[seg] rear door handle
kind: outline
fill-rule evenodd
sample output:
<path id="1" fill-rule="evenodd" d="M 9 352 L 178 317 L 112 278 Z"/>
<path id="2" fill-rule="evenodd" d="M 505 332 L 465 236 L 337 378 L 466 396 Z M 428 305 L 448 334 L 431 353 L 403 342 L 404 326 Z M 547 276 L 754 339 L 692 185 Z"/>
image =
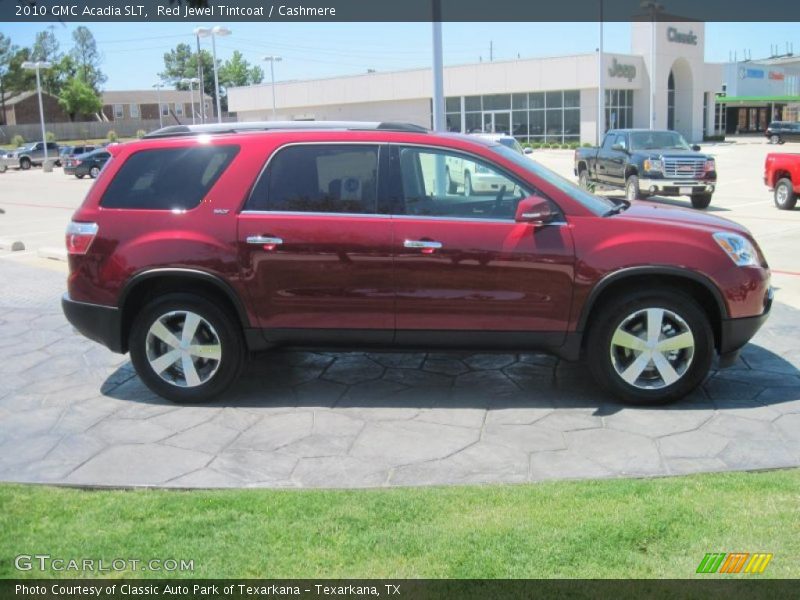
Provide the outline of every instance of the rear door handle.
<path id="1" fill-rule="evenodd" d="M 249 244 L 264 245 L 278 245 L 283 244 L 283 240 L 277 237 L 261 236 L 258 235 L 254 236 L 248 236 L 245 241 Z"/>
<path id="2" fill-rule="evenodd" d="M 404 240 L 404 248 L 426 249 L 431 250 L 441 249 L 444 245 L 440 242 L 435 241 L 419 240 Z"/>

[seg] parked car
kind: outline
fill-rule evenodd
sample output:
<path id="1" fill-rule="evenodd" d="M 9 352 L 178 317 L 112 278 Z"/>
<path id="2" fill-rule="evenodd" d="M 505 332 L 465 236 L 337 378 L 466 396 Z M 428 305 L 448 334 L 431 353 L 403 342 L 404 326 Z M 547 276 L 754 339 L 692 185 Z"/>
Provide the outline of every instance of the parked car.
<path id="1" fill-rule="evenodd" d="M 693 207 L 699 209 L 708 208 L 717 182 L 715 159 L 709 155 L 700 153 L 698 145 L 690 146 L 678 132 L 666 130 L 617 129 L 609 131 L 604 138 L 601 146 L 576 149 L 574 157 L 576 175 L 582 188 L 587 189 L 593 184 L 600 188 L 624 189 L 627 200 L 644 199 L 651 195 L 670 196 L 689 196 Z"/>
<path id="2" fill-rule="evenodd" d="M 62 162 L 69 157 L 87 153 L 94 150 L 98 147 L 96 145 L 75 145 L 61 146 L 60 148 L 59 155 Z"/>
<path id="3" fill-rule="evenodd" d="M 773 193 L 775 205 L 781 210 L 791 210 L 795 208 L 800 190 L 800 154 L 778 153 L 769 153 L 765 159 L 764 174 L 764 182 Z"/>
<path id="4" fill-rule="evenodd" d="M 788 141 L 793 142 L 800 141 L 800 122 L 786 122 L 776 121 L 769 124 L 768 128 L 766 129 L 765 134 L 770 143 L 775 144 L 782 144 Z"/>
<path id="5" fill-rule="evenodd" d="M 33 166 L 40 166 L 44 160 L 45 150 L 45 145 L 42 141 L 25 145 L 5 154 L 5 162 L 7 166 L 19 168 L 23 170 L 29 169 Z M 54 159 L 54 163 L 58 160 L 59 154 L 59 147 L 57 143 L 53 142 L 47 142 L 47 148 L 48 158 Z"/>
<path id="6" fill-rule="evenodd" d="M 269 123 L 172 126 L 111 149 L 112 155 L 65 232 L 70 271 L 62 307 L 77 331 L 119 353 L 129 352 L 137 373 L 151 390 L 176 402 L 205 401 L 229 388 L 241 371 L 249 352 L 283 346 L 425 348 L 548 351 L 570 361 L 584 357 L 596 379 L 616 396 L 631 403 L 657 404 L 682 398 L 704 380 L 717 353 L 722 367 L 730 364 L 768 316 L 773 298 L 768 263 L 747 228 L 710 214 L 643 202 L 610 200 L 593 195 L 503 145 L 464 135 L 436 135 L 416 126 L 397 123 Z M 504 183 L 491 197 L 450 195 L 436 183 L 443 157 L 468 161 Z"/>
<path id="7" fill-rule="evenodd" d="M 101 148 L 87 153 L 69 157 L 65 159 L 64 168 L 64 173 L 68 175 L 73 175 L 78 178 L 81 179 L 87 175 L 93 179 L 97 178 L 104 165 L 111 157 L 110 151 Z"/>
<path id="8" fill-rule="evenodd" d="M 528 154 L 532 153 L 532 148 L 523 148 L 521 144 L 511 135 L 503 134 L 476 133 L 475 136 L 480 138 L 499 143 L 521 154 Z"/>

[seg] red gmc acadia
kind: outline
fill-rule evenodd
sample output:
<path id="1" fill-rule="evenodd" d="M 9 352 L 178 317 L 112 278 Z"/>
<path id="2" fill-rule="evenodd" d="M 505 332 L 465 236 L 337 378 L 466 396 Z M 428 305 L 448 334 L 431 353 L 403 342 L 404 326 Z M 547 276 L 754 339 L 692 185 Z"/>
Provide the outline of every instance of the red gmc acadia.
<path id="1" fill-rule="evenodd" d="M 614 395 L 631 403 L 654 404 L 682 398 L 704 380 L 716 353 L 725 367 L 766 320 L 772 300 L 769 266 L 746 227 L 708 214 L 645 202 L 611 201 L 586 192 L 520 153 L 498 143 L 464 135 L 438 134 L 404 123 L 288 123 L 274 122 L 167 127 L 138 141 L 117 146 L 67 229 L 70 274 L 62 305 L 67 318 L 81 333 L 119 353 L 129 352 L 138 374 L 153 391 L 176 402 L 203 401 L 224 391 L 238 378 L 249 352 L 278 346 L 547 351 L 569 360 L 585 358 L 595 378 Z"/>

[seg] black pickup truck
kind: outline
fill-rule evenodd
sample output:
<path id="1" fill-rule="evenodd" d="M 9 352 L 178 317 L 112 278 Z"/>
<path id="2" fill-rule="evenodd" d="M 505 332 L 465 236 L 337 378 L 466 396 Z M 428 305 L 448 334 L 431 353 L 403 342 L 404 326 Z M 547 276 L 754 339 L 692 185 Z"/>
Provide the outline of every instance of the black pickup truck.
<path id="1" fill-rule="evenodd" d="M 714 158 L 699 152 L 700 146 L 690 146 L 678 132 L 665 130 L 629 129 L 617 129 L 608 131 L 600 148 L 594 147 L 577 149 L 575 153 L 575 173 L 583 189 L 589 189 L 593 183 L 596 189 L 605 188 L 624 189 L 627 200 L 642 199 L 652 195 L 667 196 L 690 196 L 693 208 L 702 209 L 708 207 L 715 189 L 717 176 Z"/>

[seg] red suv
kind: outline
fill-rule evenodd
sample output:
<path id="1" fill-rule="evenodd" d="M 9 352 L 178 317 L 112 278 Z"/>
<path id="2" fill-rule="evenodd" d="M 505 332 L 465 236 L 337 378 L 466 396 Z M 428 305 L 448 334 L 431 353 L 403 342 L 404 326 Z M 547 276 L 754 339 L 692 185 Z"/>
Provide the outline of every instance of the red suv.
<path id="1" fill-rule="evenodd" d="M 273 123 L 168 127 L 135 142 L 118 145 L 67 229 L 70 275 L 62 309 L 79 332 L 119 353 L 129 352 L 138 374 L 155 393 L 178 402 L 202 401 L 224 391 L 236 380 L 249 352 L 279 346 L 321 347 L 444 348 L 551 352 L 570 361 L 584 356 L 597 381 L 621 399 L 650 405 L 683 397 L 705 379 L 716 352 L 727 365 L 767 318 L 772 299 L 769 266 L 746 228 L 718 217 L 650 203 L 607 200 L 584 191 L 529 158 L 502 145 L 471 136 L 431 133 L 416 126 L 392 123 Z M 464 174 L 448 172 L 456 164 L 488 182 L 480 192 L 458 184 Z"/>

